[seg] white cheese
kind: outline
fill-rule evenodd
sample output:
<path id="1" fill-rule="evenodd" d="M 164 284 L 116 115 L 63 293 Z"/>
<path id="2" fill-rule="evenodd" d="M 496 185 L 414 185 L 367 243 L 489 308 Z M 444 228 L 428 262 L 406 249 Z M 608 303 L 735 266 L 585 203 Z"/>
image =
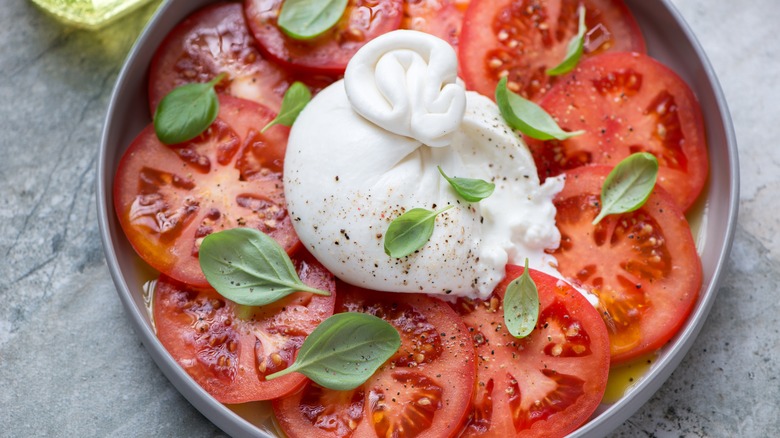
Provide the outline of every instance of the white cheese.
<path id="1" fill-rule="evenodd" d="M 413 31 L 398 31 L 381 36 L 362 48 L 349 64 L 344 81 L 339 81 L 319 93 L 300 114 L 291 131 L 285 161 L 285 190 L 289 213 L 301 241 L 318 260 L 343 281 L 370 289 L 398 292 L 416 292 L 485 298 L 504 276 L 506 263 L 522 264 L 528 257 L 531 267 L 555 274 L 555 260 L 543 250 L 557 247 L 560 240 L 552 199 L 562 188 L 563 180 L 551 177 L 541 186 L 529 150 L 501 117 L 495 104 L 483 95 L 465 91 L 457 81 L 455 55 L 449 45 L 433 37 Z M 412 208 L 440 209 L 448 204 L 455 207 L 437 216 L 431 240 L 414 254 L 398 260 L 384 253 L 384 234 L 391 221 Z M 494 194 L 478 203 L 469 203 L 459 198 L 447 181 L 439 174 L 438 165 L 450 176 L 482 179 L 496 183 Z"/>

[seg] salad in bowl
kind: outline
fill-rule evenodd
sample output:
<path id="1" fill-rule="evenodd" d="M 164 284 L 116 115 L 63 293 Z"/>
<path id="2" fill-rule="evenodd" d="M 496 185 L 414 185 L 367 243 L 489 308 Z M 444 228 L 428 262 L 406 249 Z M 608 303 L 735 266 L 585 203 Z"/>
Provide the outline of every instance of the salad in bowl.
<path id="1" fill-rule="evenodd" d="M 160 367 L 194 405 L 229 434 L 269 436 L 556 436 L 605 433 L 628 416 L 662 383 L 691 344 L 713 300 L 719 269 L 730 245 L 735 209 L 735 145 L 721 94 L 695 41 L 670 6 L 652 11 L 637 1 L 441 1 L 363 0 L 339 2 L 248 0 L 165 4 L 132 53 L 118 83 L 104 133 L 99 194 L 107 255 L 121 296 Z M 687 44 L 672 49 L 663 39 L 677 32 Z M 706 83 L 691 83 L 690 76 L 698 68 L 711 75 Z M 696 55 L 698 63 L 690 68 L 674 50 Z M 670 32 L 658 32 L 663 22 L 677 26 Z"/>

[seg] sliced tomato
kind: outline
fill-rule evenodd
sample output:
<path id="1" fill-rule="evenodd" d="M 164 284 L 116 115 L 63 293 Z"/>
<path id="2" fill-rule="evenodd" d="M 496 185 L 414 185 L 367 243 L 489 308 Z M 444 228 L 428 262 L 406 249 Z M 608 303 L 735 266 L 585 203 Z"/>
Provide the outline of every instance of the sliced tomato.
<path id="1" fill-rule="evenodd" d="M 372 39 L 389 31 L 398 29 L 403 15 L 402 7 L 403 0 L 350 0 L 346 10 L 340 21 L 332 28 L 323 34 L 310 40 L 297 40 L 286 35 L 276 24 L 283 0 L 245 0 L 244 5 L 249 27 L 259 44 L 262 51 L 281 65 L 304 72 L 337 76 L 343 74 L 348 62 L 360 47 Z"/>
<path id="2" fill-rule="evenodd" d="M 401 23 L 401 28 L 425 32 L 438 37 L 450 43 L 453 47 L 457 47 L 464 15 L 463 0 L 459 4 L 457 0 L 404 0 L 403 19 Z"/>
<path id="3" fill-rule="evenodd" d="M 193 82 L 208 82 L 221 73 L 228 73 L 226 77 L 215 88 L 220 92 L 262 103 L 277 112 L 284 93 L 291 82 L 289 74 L 266 59 L 257 49 L 255 40 L 248 30 L 241 3 L 217 3 L 201 9 L 187 17 L 174 28 L 158 48 L 152 61 L 149 73 L 149 104 L 152 115 L 160 100 L 177 86 Z"/>
<path id="4" fill-rule="evenodd" d="M 565 57 L 569 41 L 578 31 L 578 5 L 583 4 L 586 10 L 586 25 L 588 30 L 585 42 L 585 57 L 608 51 L 645 51 L 644 39 L 634 18 L 621 0 L 472 0 L 464 18 L 460 47 L 461 73 L 468 88 L 490 97 L 494 96 L 497 83 L 501 77 L 508 77 L 508 88 L 532 100 L 544 94 L 557 79 L 546 74 L 547 70 L 559 64 Z"/>
<path id="5" fill-rule="evenodd" d="M 540 303 L 538 323 L 529 336 L 517 340 L 504 326 L 503 299 L 508 285 L 523 273 L 523 267 L 508 265 L 506 277 L 487 300 L 460 299 L 452 305 L 462 317 L 470 333 L 477 355 L 477 384 L 468 421 L 461 436 L 470 437 L 563 437 L 584 423 L 599 405 L 606 387 L 610 362 L 608 333 L 598 311 L 578 292 L 566 283 L 539 271 L 530 270 L 530 275 L 538 290 Z"/>
<path id="6" fill-rule="evenodd" d="M 557 258 L 559 271 L 575 285 L 585 288 L 599 297 L 601 310 L 610 332 L 612 363 L 623 362 L 660 348 L 678 331 L 691 311 L 702 283 L 701 265 L 690 229 L 685 217 L 675 203 L 662 188 L 657 187 L 643 207 L 633 212 L 608 216 L 593 227 L 592 222 L 599 212 L 601 187 L 611 168 L 607 166 L 586 166 L 567 172 L 565 187 L 554 201 L 557 210 L 556 221 L 562 236 L 560 247 L 551 253 Z"/>
<path id="7" fill-rule="evenodd" d="M 276 116 L 273 112 L 255 102 L 221 95 L 218 118 L 203 134 L 191 141 L 171 146 L 164 145 L 157 138 L 151 125 L 139 134 L 124 154 L 118 166 L 114 184 L 114 198 L 115 210 L 127 238 L 141 258 L 157 270 L 182 282 L 199 286 L 209 285 L 199 266 L 198 249 L 203 237 L 215 231 L 238 227 L 252 227 L 269 234 L 289 251 L 299 243 L 286 210 L 282 182 L 283 161 L 289 128 L 276 126 L 262 134 L 258 131 Z"/>
<path id="8" fill-rule="evenodd" d="M 333 313 L 335 301 L 335 281 L 332 275 L 311 256 L 302 251 L 293 258 L 302 282 L 310 286 L 333 292 L 329 297 L 300 292 L 268 305 L 260 307 L 241 306 L 223 297 L 211 288 L 199 288 L 184 284 L 163 275 L 158 279 L 154 294 L 153 312 L 158 338 L 175 360 L 200 386 L 222 403 L 239 403 L 276 398 L 299 389 L 306 380 L 304 376 L 294 373 L 272 380 L 265 380 L 266 375 L 285 369 L 293 362 L 298 350 L 307 336 L 323 321 Z"/>
<path id="9" fill-rule="evenodd" d="M 300 391 L 288 397 L 273 402 L 274 411 L 284 432 L 291 437 L 447 437 L 455 435 L 466 415 L 474 385 L 474 351 L 463 323 L 449 306 L 439 300 L 420 294 L 392 294 L 364 290 L 339 283 L 339 298 L 336 311 L 369 313 L 386 320 L 398 330 L 402 339 L 402 346 L 366 383 L 352 391 L 336 391 L 323 388 L 310 382 Z"/>
<path id="10" fill-rule="evenodd" d="M 555 117 L 561 127 L 570 131 L 583 130 L 584 134 L 565 141 L 544 142 L 527 139 L 541 179 L 558 174 L 575 167 L 589 163 L 615 165 L 634 152 L 649 152 L 657 157 L 660 167 L 658 179 L 660 185 L 670 193 L 684 211 L 694 203 L 704 186 L 708 170 L 706 138 L 700 107 L 693 93 L 684 81 L 670 69 L 646 55 L 635 53 L 609 53 L 587 60 L 548 93 L 541 103 L 542 107 Z"/>

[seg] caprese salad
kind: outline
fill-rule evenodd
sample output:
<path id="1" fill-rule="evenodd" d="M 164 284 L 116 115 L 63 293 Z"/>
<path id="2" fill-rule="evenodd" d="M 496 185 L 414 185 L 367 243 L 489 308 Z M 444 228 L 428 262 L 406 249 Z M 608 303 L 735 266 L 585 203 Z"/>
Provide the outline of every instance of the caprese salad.
<path id="1" fill-rule="evenodd" d="M 683 80 L 645 52 L 644 36 L 621 0 L 246 0 L 211 4 L 182 20 L 159 46 L 148 72 L 150 123 L 127 148 L 114 177 L 114 206 L 122 228 L 139 257 L 160 273 L 153 297 L 153 318 L 159 340 L 183 369 L 216 400 L 230 404 L 269 400 L 281 431 L 291 437 L 565 436 L 587 422 L 602 401 L 611 367 L 649 355 L 671 339 L 687 319 L 702 285 L 701 265 L 685 214 L 702 194 L 708 167 L 704 128 L 697 100 Z M 356 102 L 376 90 L 390 102 L 401 93 L 414 106 L 432 76 L 443 78 L 432 99 L 449 118 L 414 115 L 386 119 Z M 193 129 L 189 114 L 208 122 L 186 137 L 166 137 L 160 132 Z M 640 186 L 641 200 L 607 215 L 607 205 L 622 202 Z M 168 98 L 188 84 L 195 84 L 185 105 Z M 646 168 L 631 157 L 649 157 L 657 170 L 648 186 Z M 372 51 L 392 47 L 394 59 L 374 61 Z M 441 38 L 432 42 L 398 29 L 420 31 Z M 377 65 L 390 71 L 366 88 Z M 267 288 L 267 275 L 287 278 Z M 212 238 L 228 230 L 221 248 Z"/>

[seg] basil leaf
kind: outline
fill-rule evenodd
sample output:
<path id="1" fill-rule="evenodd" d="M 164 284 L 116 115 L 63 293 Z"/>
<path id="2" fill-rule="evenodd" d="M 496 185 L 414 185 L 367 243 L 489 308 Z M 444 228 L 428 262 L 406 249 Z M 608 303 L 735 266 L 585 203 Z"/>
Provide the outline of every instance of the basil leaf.
<path id="1" fill-rule="evenodd" d="M 156 109 L 153 120 L 155 131 L 158 138 L 163 144 L 176 144 L 193 139 L 205 131 L 216 119 L 219 109 L 219 102 L 214 88 L 227 74 L 222 73 L 207 83 L 193 83 L 180 86 L 171 91 L 161 100 Z"/>
<path id="2" fill-rule="evenodd" d="M 526 259 L 524 271 L 522 275 L 510 283 L 507 287 L 503 301 L 504 317 L 507 328 L 512 335 L 517 338 L 523 338 L 529 335 L 535 327 L 538 319 L 540 303 L 539 302 L 538 290 L 529 273 L 528 259 Z"/>
<path id="3" fill-rule="evenodd" d="M 579 19 L 578 33 L 569 41 L 566 55 L 563 61 L 557 66 L 546 71 L 547 75 L 554 76 L 561 75 L 567 73 L 575 68 L 579 61 L 583 53 L 584 47 L 584 38 L 587 31 L 587 28 L 585 24 L 585 8 L 582 4 L 578 7 Z"/>
<path id="4" fill-rule="evenodd" d="M 260 306 L 274 302 L 300 290 L 320 295 L 330 296 L 330 292 L 312 288 L 304 284 L 297 275 L 295 268 L 286 252 L 273 238 L 255 229 L 243 228 L 236 228 L 213 233 L 204 238 L 199 249 L 199 259 L 201 268 L 211 286 L 227 299 L 243 305 Z"/>
<path id="5" fill-rule="evenodd" d="M 277 22 L 282 31 L 289 36 L 296 39 L 310 39 L 322 34 L 335 25 L 344 13 L 349 0 L 284 0 Z"/>
<path id="6" fill-rule="evenodd" d="M 518 95 L 507 88 L 507 80 L 505 76 L 499 82 L 496 88 L 496 101 L 502 115 L 509 125 L 532 138 L 540 140 L 549 140 L 553 139 L 564 140 L 583 133 L 585 131 L 567 132 L 562 130 L 550 115 L 538 105 Z"/>
<path id="7" fill-rule="evenodd" d="M 656 183 L 659 165 L 656 157 L 649 153 L 643 152 L 633 154 L 623 160 L 609 173 L 602 187 L 601 196 L 601 210 L 592 223 L 596 225 L 607 215 L 634 211 L 644 205 L 654 188 Z"/>
<path id="8" fill-rule="evenodd" d="M 300 349 L 294 363 L 286 369 L 265 377 L 269 380 L 294 372 L 300 372 L 321 386 L 335 390 L 351 390 L 361 385 L 386 361 L 397 351 L 401 344 L 400 335 L 394 327 L 380 318 L 368 314 L 351 312 L 332 315 L 321 323 L 306 339 Z"/>
<path id="9" fill-rule="evenodd" d="M 436 216 L 441 213 L 454 207 L 452 204 L 437 211 L 432 211 L 421 208 L 415 208 L 408 211 L 392 221 L 385 234 L 384 245 L 385 253 L 391 257 L 396 258 L 401 258 L 409 255 L 416 251 L 426 244 L 432 235 Z"/>
<path id="10" fill-rule="evenodd" d="M 490 196 L 493 192 L 495 188 L 495 184 L 479 179 L 460 178 L 456 177 L 451 178 L 442 170 L 440 166 L 437 166 L 440 173 L 450 184 L 459 195 L 465 200 L 469 202 L 477 202 Z"/>
<path id="11" fill-rule="evenodd" d="M 277 124 L 283 125 L 288 127 L 292 125 L 304 107 L 308 104 L 312 97 L 310 90 L 307 86 L 300 82 L 294 82 L 287 90 L 284 95 L 282 103 L 278 115 L 261 130 L 262 134 L 269 128 Z"/>

